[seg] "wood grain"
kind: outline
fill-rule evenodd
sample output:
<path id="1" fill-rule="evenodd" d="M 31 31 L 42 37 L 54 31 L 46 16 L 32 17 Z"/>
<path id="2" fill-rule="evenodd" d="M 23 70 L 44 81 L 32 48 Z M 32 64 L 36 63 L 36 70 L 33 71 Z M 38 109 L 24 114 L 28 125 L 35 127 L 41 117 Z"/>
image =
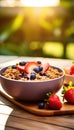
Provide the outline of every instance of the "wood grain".
<path id="1" fill-rule="evenodd" d="M 61 115 L 70 114 L 74 114 L 74 105 L 71 105 L 67 103 L 64 103 L 61 109 L 59 110 L 52 110 L 42 109 L 38 109 L 38 104 L 36 103 L 31 103 L 21 102 L 17 101 L 11 97 L 7 94 L 1 91 L 0 94 L 10 101 L 11 102 L 18 106 L 31 113 L 36 115 L 43 116 L 48 116 Z"/>
<path id="2" fill-rule="evenodd" d="M 73 130 L 74 128 L 74 113 L 72 114 L 68 113 L 70 114 L 61 115 L 57 116 L 59 115 L 52 116 L 48 115 L 50 116 L 41 116 L 33 114 L 32 113 L 27 111 L 24 109 L 23 109 L 14 103 L 9 100 L 4 96 L 1 95 L 1 92 L 0 95 L 0 120 L 1 118 L 0 123 L 0 130 L 55 130 L 53 129 L 58 130 Z M 55 65 L 64 66 L 68 66 L 72 63 L 71 62 L 70 60 L 65 60 L 48 59 L 48 61 L 50 60 L 51 63 Z M 18 61 L 23 59 L 23 60 L 26 58 L 18 58 Z M 45 60 L 43 57 L 42 61 Z M 5 55 L 4 58 L 6 58 Z M 13 64 L 15 62 L 14 60 Z M 15 56 L 14 59 L 15 61 Z M 2 65 L 3 67 L 3 62 Z M 5 63 L 4 65 L 6 65 Z M 29 61 L 29 58 L 28 59 Z M 37 108 L 37 105 L 36 106 Z"/>

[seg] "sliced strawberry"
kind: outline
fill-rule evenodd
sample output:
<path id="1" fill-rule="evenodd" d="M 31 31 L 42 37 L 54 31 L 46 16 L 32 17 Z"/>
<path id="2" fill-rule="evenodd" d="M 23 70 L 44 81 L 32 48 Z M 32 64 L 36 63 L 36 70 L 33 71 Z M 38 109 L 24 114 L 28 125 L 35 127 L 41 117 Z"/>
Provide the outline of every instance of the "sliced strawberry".
<path id="1" fill-rule="evenodd" d="M 18 64 L 19 65 L 16 65 L 18 70 L 20 71 L 24 71 L 25 66 L 22 66 Z"/>
<path id="2" fill-rule="evenodd" d="M 36 67 L 40 66 L 41 65 L 36 62 L 28 62 L 25 66 L 24 71 L 28 74 L 34 71 L 32 70 Z"/>
<path id="3" fill-rule="evenodd" d="M 45 63 L 44 65 L 43 63 L 43 72 L 45 72 L 49 69 L 50 65 L 49 63 Z"/>

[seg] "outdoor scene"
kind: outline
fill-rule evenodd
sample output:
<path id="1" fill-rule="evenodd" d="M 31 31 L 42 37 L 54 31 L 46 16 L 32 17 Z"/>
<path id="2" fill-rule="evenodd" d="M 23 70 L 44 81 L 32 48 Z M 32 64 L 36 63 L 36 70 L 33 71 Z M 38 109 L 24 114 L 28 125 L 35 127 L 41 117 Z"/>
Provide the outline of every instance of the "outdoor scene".
<path id="1" fill-rule="evenodd" d="M 37 1 L 33 0 L 0 0 L 0 55 L 11 55 L 22 56 L 41 57 L 59 58 L 64 59 L 74 59 L 74 0 L 41 0 Z"/>

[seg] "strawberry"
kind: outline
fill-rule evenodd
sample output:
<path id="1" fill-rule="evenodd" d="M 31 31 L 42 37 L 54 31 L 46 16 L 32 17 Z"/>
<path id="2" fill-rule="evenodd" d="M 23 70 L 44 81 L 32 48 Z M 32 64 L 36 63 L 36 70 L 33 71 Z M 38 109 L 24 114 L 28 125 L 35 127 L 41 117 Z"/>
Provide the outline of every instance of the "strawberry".
<path id="1" fill-rule="evenodd" d="M 74 104 L 74 88 L 70 88 L 72 89 L 67 90 L 64 95 L 64 99 L 68 100 L 66 101 L 73 104 Z"/>
<path id="2" fill-rule="evenodd" d="M 25 66 L 22 66 L 18 64 L 16 66 L 19 71 L 24 71 Z"/>
<path id="3" fill-rule="evenodd" d="M 47 104 L 48 104 L 48 108 L 51 109 L 57 110 L 61 109 L 62 105 L 62 101 L 61 103 L 59 96 L 54 93 L 55 94 L 51 94 L 48 99 Z"/>
<path id="4" fill-rule="evenodd" d="M 25 66 L 24 71 L 28 74 L 32 72 L 34 71 L 32 70 L 36 67 L 40 66 L 41 65 L 36 62 L 32 61 L 33 62 L 28 62 Z"/>
<path id="5" fill-rule="evenodd" d="M 17 64 L 17 69 L 24 72 L 28 74 L 34 71 L 38 73 L 38 72 L 42 71 L 43 73 L 47 71 L 48 70 L 50 66 L 49 63 L 41 64 L 40 62 L 31 61 L 31 62 L 24 63 L 24 62 L 21 63 L 24 64 L 23 63 L 25 64 L 23 65 L 22 66 L 20 62 L 20 64 Z M 38 67 L 39 67 L 39 68 L 38 69 Z"/>
<path id="6" fill-rule="evenodd" d="M 63 95 L 63 99 L 64 99 L 69 103 L 74 104 L 74 86 L 72 86 L 72 82 L 69 82 L 69 86 L 64 86 L 63 88 L 63 92 L 61 92 L 65 95 Z"/>
<path id="7" fill-rule="evenodd" d="M 70 68 L 70 75 L 74 75 L 74 63 Z"/>
<path id="8" fill-rule="evenodd" d="M 49 63 L 45 63 L 44 65 L 43 63 L 43 72 L 45 72 L 49 69 L 50 65 Z"/>
<path id="9" fill-rule="evenodd" d="M 39 109 L 44 109 L 42 108 L 49 109 L 58 110 L 62 108 L 62 103 L 58 95 L 55 94 L 57 93 L 53 93 L 49 92 L 50 93 L 46 93 L 44 97 L 44 101 L 39 103 L 38 106 Z"/>

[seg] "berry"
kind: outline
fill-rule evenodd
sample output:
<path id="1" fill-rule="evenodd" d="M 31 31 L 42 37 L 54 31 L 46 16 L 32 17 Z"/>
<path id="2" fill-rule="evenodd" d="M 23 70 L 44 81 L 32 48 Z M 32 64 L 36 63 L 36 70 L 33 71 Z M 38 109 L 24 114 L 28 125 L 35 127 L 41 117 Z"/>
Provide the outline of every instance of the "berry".
<path id="1" fill-rule="evenodd" d="M 25 67 L 24 71 L 28 74 L 32 72 L 34 71 L 32 70 L 40 65 L 36 62 L 28 62 L 25 66 Z"/>
<path id="2" fill-rule="evenodd" d="M 41 66 L 39 66 L 39 71 L 42 71 L 43 69 L 43 67 Z"/>
<path id="3" fill-rule="evenodd" d="M 41 61 L 37 61 L 38 64 L 41 64 Z"/>
<path id="4" fill-rule="evenodd" d="M 33 69 L 36 73 L 39 73 L 40 69 L 39 71 L 39 67 L 37 67 Z"/>
<path id="5" fill-rule="evenodd" d="M 24 76 L 25 79 L 27 76 L 27 74 L 25 72 L 23 76 Z"/>
<path id="6" fill-rule="evenodd" d="M 70 103 L 74 104 L 74 86 L 73 86 L 71 81 L 70 81 L 68 86 L 64 85 L 62 93 L 63 95 L 63 101 L 64 99 L 69 103 Z"/>
<path id="7" fill-rule="evenodd" d="M 17 63 L 17 68 L 19 71 L 23 71 L 24 73 L 24 69 L 25 67 L 18 64 Z"/>
<path id="8" fill-rule="evenodd" d="M 43 67 L 41 66 L 39 66 L 33 69 L 36 73 L 38 73 L 43 70 Z"/>
<path id="9" fill-rule="evenodd" d="M 18 63 L 20 64 L 18 65 L 22 66 L 26 65 L 27 62 L 23 61 L 22 61 Z"/>
<path id="10" fill-rule="evenodd" d="M 72 89 L 67 90 L 64 95 L 64 99 L 68 100 L 66 101 L 73 104 L 74 104 L 74 88 L 70 88 Z"/>
<path id="11" fill-rule="evenodd" d="M 12 65 L 12 69 L 16 69 L 16 65 Z"/>
<path id="12" fill-rule="evenodd" d="M 51 94 L 48 100 L 48 108 L 58 110 L 62 107 L 62 104 L 58 95 L 54 94 Z"/>
<path id="13" fill-rule="evenodd" d="M 39 76 L 43 76 L 47 75 L 43 72 L 38 73 L 41 75 Z"/>
<path id="14" fill-rule="evenodd" d="M 38 104 L 38 108 L 41 109 L 45 108 L 44 107 L 44 102 L 42 102 Z"/>
<path id="15" fill-rule="evenodd" d="M 74 63 L 70 68 L 70 75 L 74 75 Z"/>
<path id="16" fill-rule="evenodd" d="M 28 80 L 29 80 L 29 76 L 25 73 L 24 73 L 23 77 L 27 79 Z"/>
<path id="17" fill-rule="evenodd" d="M 36 78 L 36 74 L 32 73 L 30 76 L 30 80 L 34 80 Z"/>
<path id="18" fill-rule="evenodd" d="M 45 63 L 43 66 L 43 72 L 45 72 L 49 69 L 50 65 L 49 63 Z"/>

